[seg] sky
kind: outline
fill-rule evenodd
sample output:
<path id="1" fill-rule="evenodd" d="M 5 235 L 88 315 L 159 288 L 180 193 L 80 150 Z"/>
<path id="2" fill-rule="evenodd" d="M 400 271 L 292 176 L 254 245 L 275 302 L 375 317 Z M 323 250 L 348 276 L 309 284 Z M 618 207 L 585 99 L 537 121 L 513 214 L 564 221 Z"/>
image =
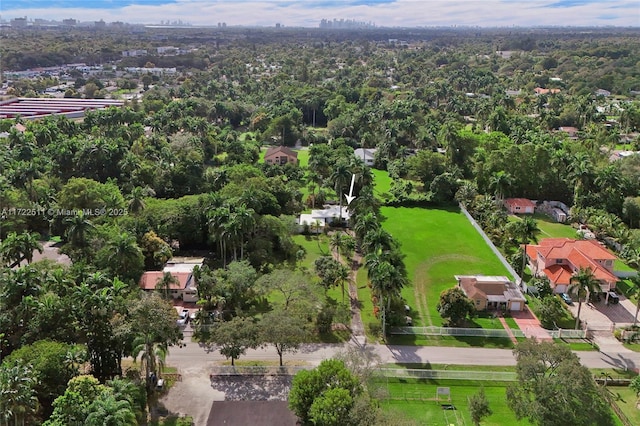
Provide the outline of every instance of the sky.
<path id="1" fill-rule="evenodd" d="M 364 0 L 91 0 L 0 0 L 0 18 L 7 20 L 17 17 L 38 18 L 59 20 L 73 18 L 82 21 L 96 21 L 102 19 L 107 22 L 120 21 L 131 23 L 152 24 L 179 20 L 192 25 L 215 25 L 223 21 L 229 26 L 273 26 L 277 23 L 290 27 L 317 27 L 321 19 L 349 19 L 374 23 L 378 26 L 394 27 L 443 26 L 479 26 L 483 27 L 528 26 L 629 26 L 640 27 L 640 0 Z"/>

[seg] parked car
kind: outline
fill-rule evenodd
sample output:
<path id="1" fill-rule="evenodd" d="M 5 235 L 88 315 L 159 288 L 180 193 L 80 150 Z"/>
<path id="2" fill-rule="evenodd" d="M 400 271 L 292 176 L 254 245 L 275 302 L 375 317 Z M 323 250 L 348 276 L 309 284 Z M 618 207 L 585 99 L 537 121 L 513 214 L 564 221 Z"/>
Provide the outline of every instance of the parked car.
<path id="1" fill-rule="evenodd" d="M 180 312 L 179 316 L 181 319 L 185 319 L 188 323 L 189 315 L 189 311 L 188 309 L 184 309 Z"/>
<path id="2" fill-rule="evenodd" d="M 618 304 L 619 302 L 619 297 L 615 292 L 611 291 L 608 294 L 608 302 L 611 304 Z"/>
<path id="3" fill-rule="evenodd" d="M 572 305 L 573 303 L 572 299 L 571 298 L 568 294 L 564 293 L 561 293 L 560 296 L 563 301 L 568 305 Z"/>

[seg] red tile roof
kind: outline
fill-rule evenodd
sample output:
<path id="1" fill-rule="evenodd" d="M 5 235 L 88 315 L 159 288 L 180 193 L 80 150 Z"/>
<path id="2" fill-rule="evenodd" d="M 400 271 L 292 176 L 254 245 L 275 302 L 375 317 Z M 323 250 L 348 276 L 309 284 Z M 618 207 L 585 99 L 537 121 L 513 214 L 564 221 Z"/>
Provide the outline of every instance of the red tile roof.
<path id="1" fill-rule="evenodd" d="M 540 255 L 546 259 L 561 259 L 571 264 L 576 270 L 580 268 L 587 268 L 591 270 L 596 279 L 610 283 L 615 283 L 618 279 L 612 272 L 601 265 L 598 261 L 615 260 L 616 256 L 603 247 L 597 242 L 593 240 L 575 240 L 567 238 L 551 238 L 541 240 L 539 245 L 527 245 L 527 255 L 536 261 Z M 572 267 L 567 265 L 556 264 L 548 267 L 543 270 L 554 286 L 560 284 L 569 284 L 573 271 Z"/>
<path id="2" fill-rule="evenodd" d="M 543 270 L 544 274 L 548 277 L 553 287 L 560 285 L 569 285 L 574 272 L 571 269 L 568 265 L 555 264 Z"/>
<path id="3" fill-rule="evenodd" d="M 158 282 L 162 280 L 164 273 L 163 271 L 147 271 L 142 276 L 139 283 L 140 288 L 144 290 L 155 290 Z M 192 274 L 187 272 L 172 272 L 171 275 L 177 278 L 178 282 L 170 285 L 170 290 L 181 290 L 186 288 L 193 281 Z"/>

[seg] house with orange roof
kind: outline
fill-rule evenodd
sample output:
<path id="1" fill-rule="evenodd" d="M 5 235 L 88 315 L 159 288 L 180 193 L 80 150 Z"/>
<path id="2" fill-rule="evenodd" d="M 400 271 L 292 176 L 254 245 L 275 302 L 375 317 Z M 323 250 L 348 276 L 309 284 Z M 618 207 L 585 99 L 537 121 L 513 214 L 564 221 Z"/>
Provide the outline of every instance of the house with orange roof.
<path id="1" fill-rule="evenodd" d="M 193 270 L 195 266 L 202 266 L 204 262 L 204 258 L 172 258 L 167 263 L 162 271 L 145 271 L 139 281 L 139 286 L 142 290 L 149 291 L 159 290 L 158 285 L 163 278 L 165 273 L 169 273 L 176 279 L 169 285 L 169 292 L 173 299 L 179 299 L 185 302 L 197 302 L 198 298 L 196 282 L 193 276 Z"/>
<path id="2" fill-rule="evenodd" d="M 525 198 L 506 198 L 503 203 L 506 208 L 510 214 L 533 214 L 535 210 L 536 204 L 530 200 Z"/>
<path id="3" fill-rule="evenodd" d="M 460 287 L 467 297 L 472 300 L 475 306 L 477 311 L 488 310 L 498 310 L 520 311 L 524 309 L 525 302 L 525 298 L 521 292 L 514 283 L 504 276 L 464 275 L 456 275 L 457 286 Z"/>
<path id="4" fill-rule="evenodd" d="M 526 245 L 526 251 L 527 259 L 532 273 L 536 276 L 546 276 L 550 281 L 551 286 L 555 293 L 566 293 L 571 283 L 571 278 L 581 268 L 590 269 L 595 277 L 600 283 L 601 292 L 605 293 L 615 289 L 618 279 L 614 273 L 614 261 L 618 258 L 595 240 L 577 240 L 566 238 L 548 238 L 540 241 L 538 245 Z"/>

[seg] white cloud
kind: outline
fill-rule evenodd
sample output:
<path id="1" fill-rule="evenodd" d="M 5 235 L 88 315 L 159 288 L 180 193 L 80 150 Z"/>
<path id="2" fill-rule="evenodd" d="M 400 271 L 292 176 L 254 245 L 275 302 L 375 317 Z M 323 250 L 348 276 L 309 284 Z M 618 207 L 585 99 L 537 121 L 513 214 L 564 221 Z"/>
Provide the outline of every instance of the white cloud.
<path id="1" fill-rule="evenodd" d="M 316 27 L 321 19 L 341 18 L 375 22 L 379 26 L 449 26 L 453 25 L 470 26 L 587 26 L 591 25 L 640 26 L 640 8 L 637 2 L 621 1 L 591 2 L 568 7 L 554 7 L 558 1 L 542 0 L 527 1 L 521 0 L 502 1 L 490 0 L 447 1 L 439 0 L 397 0 L 391 3 L 379 3 L 375 5 L 351 5 L 338 2 L 318 2 L 286 0 L 274 1 L 229 1 L 181 0 L 175 3 L 154 6 L 146 5 L 132 5 L 118 9 L 100 8 L 68 8 L 16 9 L 2 12 L 4 20 L 22 16 L 32 18 L 56 19 L 73 18 L 83 21 L 100 20 L 152 24 L 168 20 L 180 20 L 196 25 L 215 25 L 219 22 L 225 22 L 229 25 L 253 25 L 270 26 L 279 23 L 289 26 L 299 26 Z"/>

